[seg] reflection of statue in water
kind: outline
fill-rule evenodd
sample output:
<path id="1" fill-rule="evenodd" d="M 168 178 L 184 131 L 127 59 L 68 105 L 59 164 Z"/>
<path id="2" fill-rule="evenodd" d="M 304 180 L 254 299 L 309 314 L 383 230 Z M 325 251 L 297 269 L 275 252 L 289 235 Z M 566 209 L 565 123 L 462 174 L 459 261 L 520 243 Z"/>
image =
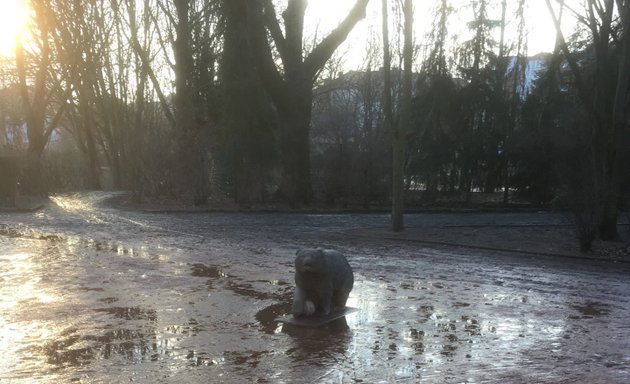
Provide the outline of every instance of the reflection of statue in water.
<path id="1" fill-rule="evenodd" d="M 297 252 L 295 263 L 295 281 L 296 285 L 292 309 L 292 315 L 297 316 L 310 316 L 314 314 L 328 315 L 333 311 L 341 310 L 345 308 L 349 294 L 352 289 L 354 280 L 352 269 L 344 256 L 339 251 L 318 249 L 305 249 Z"/>
<path id="2" fill-rule="evenodd" d="M 342 317 L 329 323 L 325 326 L 316 328 L 289 326 L 283 326 L 282 333 L 291 336 L 292 347 L 286 350 L 286 354 L 294 363 L 303 364 L 308 364 L 310 368 L 312 363 L 321 364 L 327 366 L 326 362 L 335 363 L 339 361 L 343 355 L 347 354 L 349 345 L 353 338 L 353 333 L 348 325 L 346 318 Z M 318 382 L 314 377 L 312 380 L 305 380 L 305 376 L 295 380 L 297 382 L 307 381 Z M 310 373 L 317 372 L 317 367 L 309 371 Z"/>

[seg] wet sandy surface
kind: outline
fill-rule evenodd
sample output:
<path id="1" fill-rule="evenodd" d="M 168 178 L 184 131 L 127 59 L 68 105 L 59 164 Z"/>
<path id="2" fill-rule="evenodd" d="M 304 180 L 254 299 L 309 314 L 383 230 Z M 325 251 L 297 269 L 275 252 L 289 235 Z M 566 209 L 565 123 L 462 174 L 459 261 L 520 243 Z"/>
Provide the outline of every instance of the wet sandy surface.
<path id="1" fill-rule="evenodd" d="M 416 383 L 506 383 L 621 383 L 630 382 L 630 264 L 497 252 L 481 249 L 444 247 L 367 235 L 387 225 L 387 215 L 233 214 L 161 214 L 124 211 L 99 206 L 104 194 L 59 195 L 53 205 L 37 212 L 0 214 L 0 382 L 163 383 L 252 382 L 267 383 Z M 328 245 L 345 253 L 354 269 L 356 282 L 348 304 L 360 310 L 321 330 L 285 327 L 274 320 L 289 311 L 293 288 L 292 261 L 297 248 Z M 499 224 L 563 224 L 564 217 L 551 214 L 493 214 L 489 215 L 414 215 L 407 218 L 409 225 L 424 226 Z"/>

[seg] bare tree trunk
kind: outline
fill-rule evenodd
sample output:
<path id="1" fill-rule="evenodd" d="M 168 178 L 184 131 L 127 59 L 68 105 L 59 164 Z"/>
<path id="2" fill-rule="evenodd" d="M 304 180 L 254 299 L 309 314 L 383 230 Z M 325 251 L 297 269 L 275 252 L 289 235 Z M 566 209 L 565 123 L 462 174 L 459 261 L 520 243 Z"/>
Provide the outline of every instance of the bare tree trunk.
<path id="1" fill-rule="evenodd" d="M 80 120 L 80 128 L 83 132 L 84 148 L 87 161 L 87 176 L 88 188 L 95 190 L 101 189 L 100 176 L 100 164 L 99 160 L 95 134 L 97 128 L 93 109 L 94 95 L 92 85 L 87 79 L 91 78 L 90 72 L 85 63 L 83 63 L 84 69 L 81 78 L 77 80 L 76 87 L 78 91 L 78 97 Z"/>
<path id="2" fill-rule="evenodd" d="M 141 62 L 143 67 L 147 71 L 147 75 L 157 95 L 163 112 L 171 128 L 175 129 L 176 125 L 175 117 L 172 111 L 171 107 L 167 98 L 163 91 L 158 78 L 153 69 L 149 53 L 147 51 L 140 42 L 138 35 L 138 27 L 136 22 L 135 5 L 135 0 L 125 0 L 128 8 L 128 14 L 130 34 L 130 42 L 131 46 Z M 145 8 L 147 5 L 145 2 Z"/>
<path id="3" fill-rule="evenodd" d="M 595 55 L 595 88 L 587 86 L 577 61 L 571 54 L 560 28 L 560 23 L 551 5 L 550 0 L 545 0 L 557 30 L 558 41 L 575 79 L 579 97 L 592 123 L 591 141 L 590 146 L 592 161 L 592 179 L 587 181 L 585 188 L 593 189 L 589 208 L 595 211 L 594 219 L 598 228 L 600 237 L 604 240 L 613 240 L 618 238 L 617 225 L 621 170 L 620 149 L 624 148 L 624 127 L 628 114 L 625 106 L 627 102 L 629 69 L 628 46 L 628 2 L 617 2 L 624 27 L 623 32 L 620 58 L 617 63 L 610 63 L 610 50 L 614 1 L 608 0 L 600 3 L 590 0 L 585 3 L 588 15 L 581 19 L 591 30 Z M 619 73 L 616 80 L 610 79 L 611 69 L 616 66 Z M 611 81 L 615 81 L 616 91 L 611 99 L 609 86 Z"/>
<path id="4" fill-rule="evenodd" d="M 293 204 L 308 204 L 312 198 L 312 194 L 310 166 L 310 139 L 309 135 L 310 129 L 312 94 L 312 84 L 307 82 L 301 91 L 294 91 L 295 96 L 294 100 L 289 101 L 285 107 L 278 109 L 279 143 L 280 151 L 280 157 L 283 173 L 280 188 L 282 194 Z"/>
<path id="5" fill-rule="evenodd" d="M 502 8 L 500 26 L 499 57 L 498 56 L 499 66 L 499 70 L 497 75 L 501 86 L 502 94 L 504 94 L 505 81 L 505 77 L 507 70 L 507 59 L 505 56 L 505 40 L 506 18 L 506 13 L 507 5 L 506 0 L 502 0 L 501 5 Z M 509 184 L 508 180 L 509 176 L 509 163 L 505 149 L 505 142 L 508 140 L 504 140 L 502 172 L 503 178 L 503 202 L 506 206 L 509 202 Z M 510 124 L 509 119 L 504 120 L 505 139 L 507 139 L 508 124 Z M 518 65 L 518 56 L 515 64 Z"/>
<path id="6" fill-rule="evenodd" d="M 358 0 L 343 21 L 308 53 L 303 52 L 303 38 L 304 16 L 307 4 L 307 0 L 289 0 L 283 16 L 284 22 L 284 32 L 276 16 L 271 0 L 261 2 L 247 1 L 251 44 L 255 49 L 258 72 L 265 87 L 276 107 L 278 115 L 278 132 L 282 173 L 280 185 L 281 192 L 291 204 L 309 204 L 312 198 L 312 189 L 310 177 L 310 143 L 309 139 L 312 102 L 312 87 L 317 75 L 338 47 L 346 38 L 358 21 L 365 17 L 365 10 L 369 0 Z M 267 36 L 267 30 L 271 36 L 283 65 L 282 73 L 277 66 Z"/>
<path id="7" fill-rule="evenodd" d="M 224 4 L 225 29 L 221 71 L 224 101 L 224 123 L 226 130 L 227 151 L 234 182 L 234 194 L 236 202 L 240 204 L 258 203 L 264 199 L 264 180 L 274 161 L 274 146 L 270 117 L 271 104 L 257 75 L 256 70 L 253 49 L 249 44 L 246 15 L 247 4 L 248 0 L 226 0 Z"/>
<path id="8" fill-rule="evenodd" d="M 604 239 L 614 239 L 618 238 L 617 227 L 617 222 L 619 206 L 621 195 L 621 183 L 623 176 L 623 158 L 622 153 L 629 149 L 628 136 L 628 105 L 630 101 L 629 93 L 630 83 L 630 2 L 626 0 L 625 2 L 619 2 L 619 12 L 622 22 L 622 33 L 616 85 L 612 111 L 612 135 L 614 139 L 610 155 L 610 161 L 612 168 L 610 175 L 610 185 L 604 207 L 602 222 L 600 226 L 600 233 Z"/>
<path id="9" fill-rule="evenodd" d="M 395 130 L 393 118 L 392 100 L 391 59 L 391 53 L 389 39 L 389 4 L 388 0 L 382 0 L 382 22 L 383 56 L 383 81 L 384 85 L 383 94 L 383 99 L 384 119 L 383 123 L 385 131 L 391 132 L 392 138 L 392 230 L 399 231 L 403 229 L 403 222 L 401 206 L 398 199 L 401 197 L 399 191 L 402 191 L 402 181 L 397 171 L 400 167 L 396 163 L 400 158 L 399 153 L 399 146 L 395 134 Z"/>
<path id="10" fill-rule="evenodd" d="M 393 185 L 392 190 L 392 231 L 402 231 L 404 227 L 404 167 L 406 135 L 409 129 L 411 110 L 412 79 L 413 39 L 413 6 L 411 0 L 405 0 L 403 10 L 404 16 L 403 71 L 402 95 L 400 117 L 398 124 L 391 124 L 392 130 L 392 181 Z M 385 38 L 388 39 L 387 16 L 387 1 L 383 0 L 383 29 L 384 49 L 386 53 L 389 49 L 389 45 Z M 391 93 L 391 85 L 386 90 L 386 94 Z M 389 54 L 386 54 L 385 61 L 389 61 Z M 391 112 L 391 101 L 389 101 L 390 105 Z M 384 66 L 387 67 L 389 63 Z"/>
<path id="11" fill-rule="evenodd" d="M 146 123 L 144 122 L 145 108 L 145 87 L 149 75 L 142 64 L 138 77 L 135 100 L 134 123 L 134 130 L 132 138 L 129 145 L 134 156 L 130 163 L 131 171 L 131 184 L 134 195 L 134 202 L 141 203 L 143 198 L 145 185 L 143 168 L 144 164 L 144 154 L 145 149 L 143 144 L 144 140 Z"/>
<path id="12" fill-rule="evenodd" d="M 146 87 L 149 80 L 150 64 L 146 60 L 145 50 L 139 40 L 136 7 L 136 1 L 125 0 L 128 14 L 124 15 L 121 10 L 122 3 L 114 8 L 114 15 L 121 24 L 116 27 L 116 39 L 122 43 L 124 37 L 123 20 L 127 20 L 129 26 L 128 31 L 129 35 L 130 49 L 133 58 L 128 58 L 127 65 L 135 64 L 135 87 L 133 105 L 133 115 L 129 116 L 127 136 L 128 140 L 125 161 L 127 167 L 128 181 L 133 194 L 134 203 L 143 203 L 146 188 L 149 181 L 145 172 L 147 150 L 152 150 L 146 147 L 147 124 L 146 117 Z M 151 24 L 149 0 L 144 0 L 143 13 L 140 20 L 146 31 Z M 162 92 L 158 89 L 158 98 L 162 103 L 162 110 L 170 117 L 170 107 L 162 102 L 164 98 Z M 118 54 L 120 61 L 125 56 L 120 46 Z M 130 85 L 132 80 L 128 78 L 126 87 Z M 119 63 L 121 71 L 123 63 Z"/>
<path id="13" fill-rule="evenodd" d="M 177 129 L 180 161 L 179 168 L 179 173 L 182 177 L 181 184 L 181 192 L 184 197 L 191 196 L 193 204 L 198 205 L 206 203 L 209 194 L 207 164 L 205 157 L 205 141 L 201 131 L 199 112 L 195 107 L 193 85 L 194 62 L 191 43 L 192 35 L 190 16 L 190 6 L 188 0 L 173 0 L 177 12 L 176 37 L 173 46 L 175 61 L 175 118 Z"/>
<path id="14" fill-rule="evenodd" d="M 49 28 L 46 9 L 41 5 L 35 7 L 35 16 L 36 24 L 39 34 L 36 38 L 39 47 L 33 85 L 29 87 L 27 80 L 26 57 L 25 51 L 20 40 L 16 48 L 16 61 L 22 105 L 26 119 L 27 128 L 28 144 L 26 159 L 25 177 L 23 181 L 23 188 L 29 193 L 40 195 L 46 194 L 47 189 L 42 172 L 42 160 L 43 152 L 48 142 L 53 129 L 59 120 L 63 109 L 59 110 L 59 115 L 54 118 L 51 124 L 47 124 L 47 108 L 50 100 L 49 85 L 50 78 L 48 73 L 51 60 L 51 48 L 49 44 Z"/>

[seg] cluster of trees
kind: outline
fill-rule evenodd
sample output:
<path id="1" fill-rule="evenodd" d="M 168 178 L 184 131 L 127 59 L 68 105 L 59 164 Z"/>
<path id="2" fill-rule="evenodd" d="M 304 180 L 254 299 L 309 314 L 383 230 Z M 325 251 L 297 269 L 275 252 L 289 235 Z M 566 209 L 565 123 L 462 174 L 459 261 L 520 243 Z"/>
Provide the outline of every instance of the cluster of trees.
<path id="1" fill-rule="evenodd" d="M 426 57 L 419 72 L 415 76 L 411 120 L 405 136 L 405 183 L 408 202 L 421 191 L 421 202 L 433 203 L 440 197 L 455 195 L 470 204 L 473 192 L 501 193 L 503 203 L 511 203 L 515 197 L 536 204 L 553 205 L 574 211 L 581 247 L 587 251 L 596 236 L 609 241 L 617 237 L 617 217 L 628 198 L 630 159 L 630 94 L 627 27 L 629 2 L 583 1 L 584 9 L 558 8 L 581 21 L 579 27 L 569 39 L 557 32 L 555 52 L 527 57 L 523 0 L 513 3 L 517 32 L 514 40 L 505 42 L 506 1 L 498 2 L 502 10 L 499 20 L 488 17 L 491 1 L 476 1 L 473 6 L 475 18 L 469 25 L 471 38 L 450 52 L 447 43 L 447 22 L 452 11 L 446 0 L 439 2 Z M 392 182 L 389 164 L 384 168 L 378 159 L 389 157 L 392 145 L 383 107 L 383 71 L 373 71 L 369 59 L 365 71 L 348 73 L 320 88 L 322 96 L 315 99 L 316 113 L 313 122 L 314 140 L 320 147 L 317 170 L 324 196 L 344 201 L 359 200 L 365 203 L 390 196 L 385 186 Z M 561 15 L 549 2 L 549 11 L 560 32 Z"/>
<path id="2" fill-rule="evenodd" d="M 304 42 L 306 0 L 290 0 L 279 18 L 276 14 L 277 5 L 269 1 L 254 2 L 242 0 L 124 0 L 96 1 L 53 0 L 28 2 L 32 13 L 31 36 L 17 47 L 13 74 L 2 77 L 6 87 L 16 86 L 22 101 L 19 107 L 27 129 L 28 145 L 21 187 L 26 193 L 45 193 L 51 186 L 49 176 L 56 172 L 43 172 L 43 168 L 56 161 L 44 161 L 45 151 L 54 130 L 62 130 L 73 137 L 76 148 L 74 159 L 80 162 L 83 187 L 99 189 L 104 166 L 111 170 L 115 187 L 132 189 L 139 200 L 151 195 L 170 195 L 195 204 L 204 204 L 211 195 L 227 194 L 244 203 L 267 198 L 269 188 L 293 203 L 305 203 L 311 200 L 309 127 L 313 84 L 320 70 L 359 20 L 364 17 L 368 0 L 358 0 L 341 24 L 307 51 Z"/>
<path id="3" fill-rule="evenodd" d="M 583 0 L 578 8 L 569 7 L 563 0 L 547 1 L 550 14 L 557 26 L 556 52 L 534 58 L 528 57 L 524 0 L 470 0 L 469 36 L 453 45 L 450 31 L 454 10 L 450 0 L 436 0 L 434 23 L 422 49 L 413 50 L 412 1 L 382 1 L 382 43 L 372 36 L 361 70 L 342 73 L 334 54 L 357 23 L 364 18 L 369 0 L 357 0 L 336 28 L 320 39 L 305 35 L 306 0 L 271 1 L 231 0 L 52 0 L 29 2 L 32 12 L 31 38 L 18 48 L 12 70 L 3 69 L 2 117 L 5 127 L 22 120 L 27 126 L 27 153 L 20 185 L 25 193 L 40 193 L 63 186 L 101 188 L 103 166 L 111 170 L 114 187 L 132 190 L 137 200 L 165 195 L 200 205 L 212 198 L 230 198 L 245 205 L 274 199 L 300 205 L 316 200 L 338 204 L 360 203 L 367 206 L 393 201 L 398 230 L 402 228 L 402 196 L 431 203 L 445 194 L 456 194 L 469 203 L 475 191 L 499 193 L 507 204 L 517 195 L 539 204 L 559 203 L 574 210 L 584 250 L 597 235 L 609 240 L 617 237 L 616 223 L 624 192 L 628 190 L 629 142 L 630 2 L 626 0 Z M 73 138 L 73 151 L 57 155 L 45 150 L 56 129 Z M 580 22 L 575 34 L 566 38 L 560 31 L 562 20 L 568 14 Z M 20 105 L 8 101 L 19 93 Z"/>

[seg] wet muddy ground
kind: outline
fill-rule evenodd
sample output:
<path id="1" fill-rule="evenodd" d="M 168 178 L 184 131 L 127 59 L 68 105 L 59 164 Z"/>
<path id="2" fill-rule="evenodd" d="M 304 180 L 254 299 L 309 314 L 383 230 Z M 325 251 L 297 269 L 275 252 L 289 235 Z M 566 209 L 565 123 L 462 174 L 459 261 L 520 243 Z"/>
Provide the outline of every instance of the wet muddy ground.
<path id="1" fill-rule="evenodd" d="M 36 212 L 0 214 L 0 382 L 161 383 L 255 382 L 262 383 L 541 383 L 625 383 L 630 381 L 630 263 L 577 259 L 464 247 L 448 247 L 379 236 L 377 229 L 387 226 L 387 214 L 336 215 L 247 213 L 142 213 L 103 206 L 104 193 L 55 196 L 52 204 Z M 274 319 L 289 312 L 293 286 L 293 259 L 296 249 L 323 245 L 345 252 L 355 271 L 355 285 L 348 304 L 360 310 L 323 329 L 306 329 L 283 326 Z M 407 225 L 430 228 L 464 225 L 563 225 L 565 218 L 549 214 L 409 215 Z"/>

